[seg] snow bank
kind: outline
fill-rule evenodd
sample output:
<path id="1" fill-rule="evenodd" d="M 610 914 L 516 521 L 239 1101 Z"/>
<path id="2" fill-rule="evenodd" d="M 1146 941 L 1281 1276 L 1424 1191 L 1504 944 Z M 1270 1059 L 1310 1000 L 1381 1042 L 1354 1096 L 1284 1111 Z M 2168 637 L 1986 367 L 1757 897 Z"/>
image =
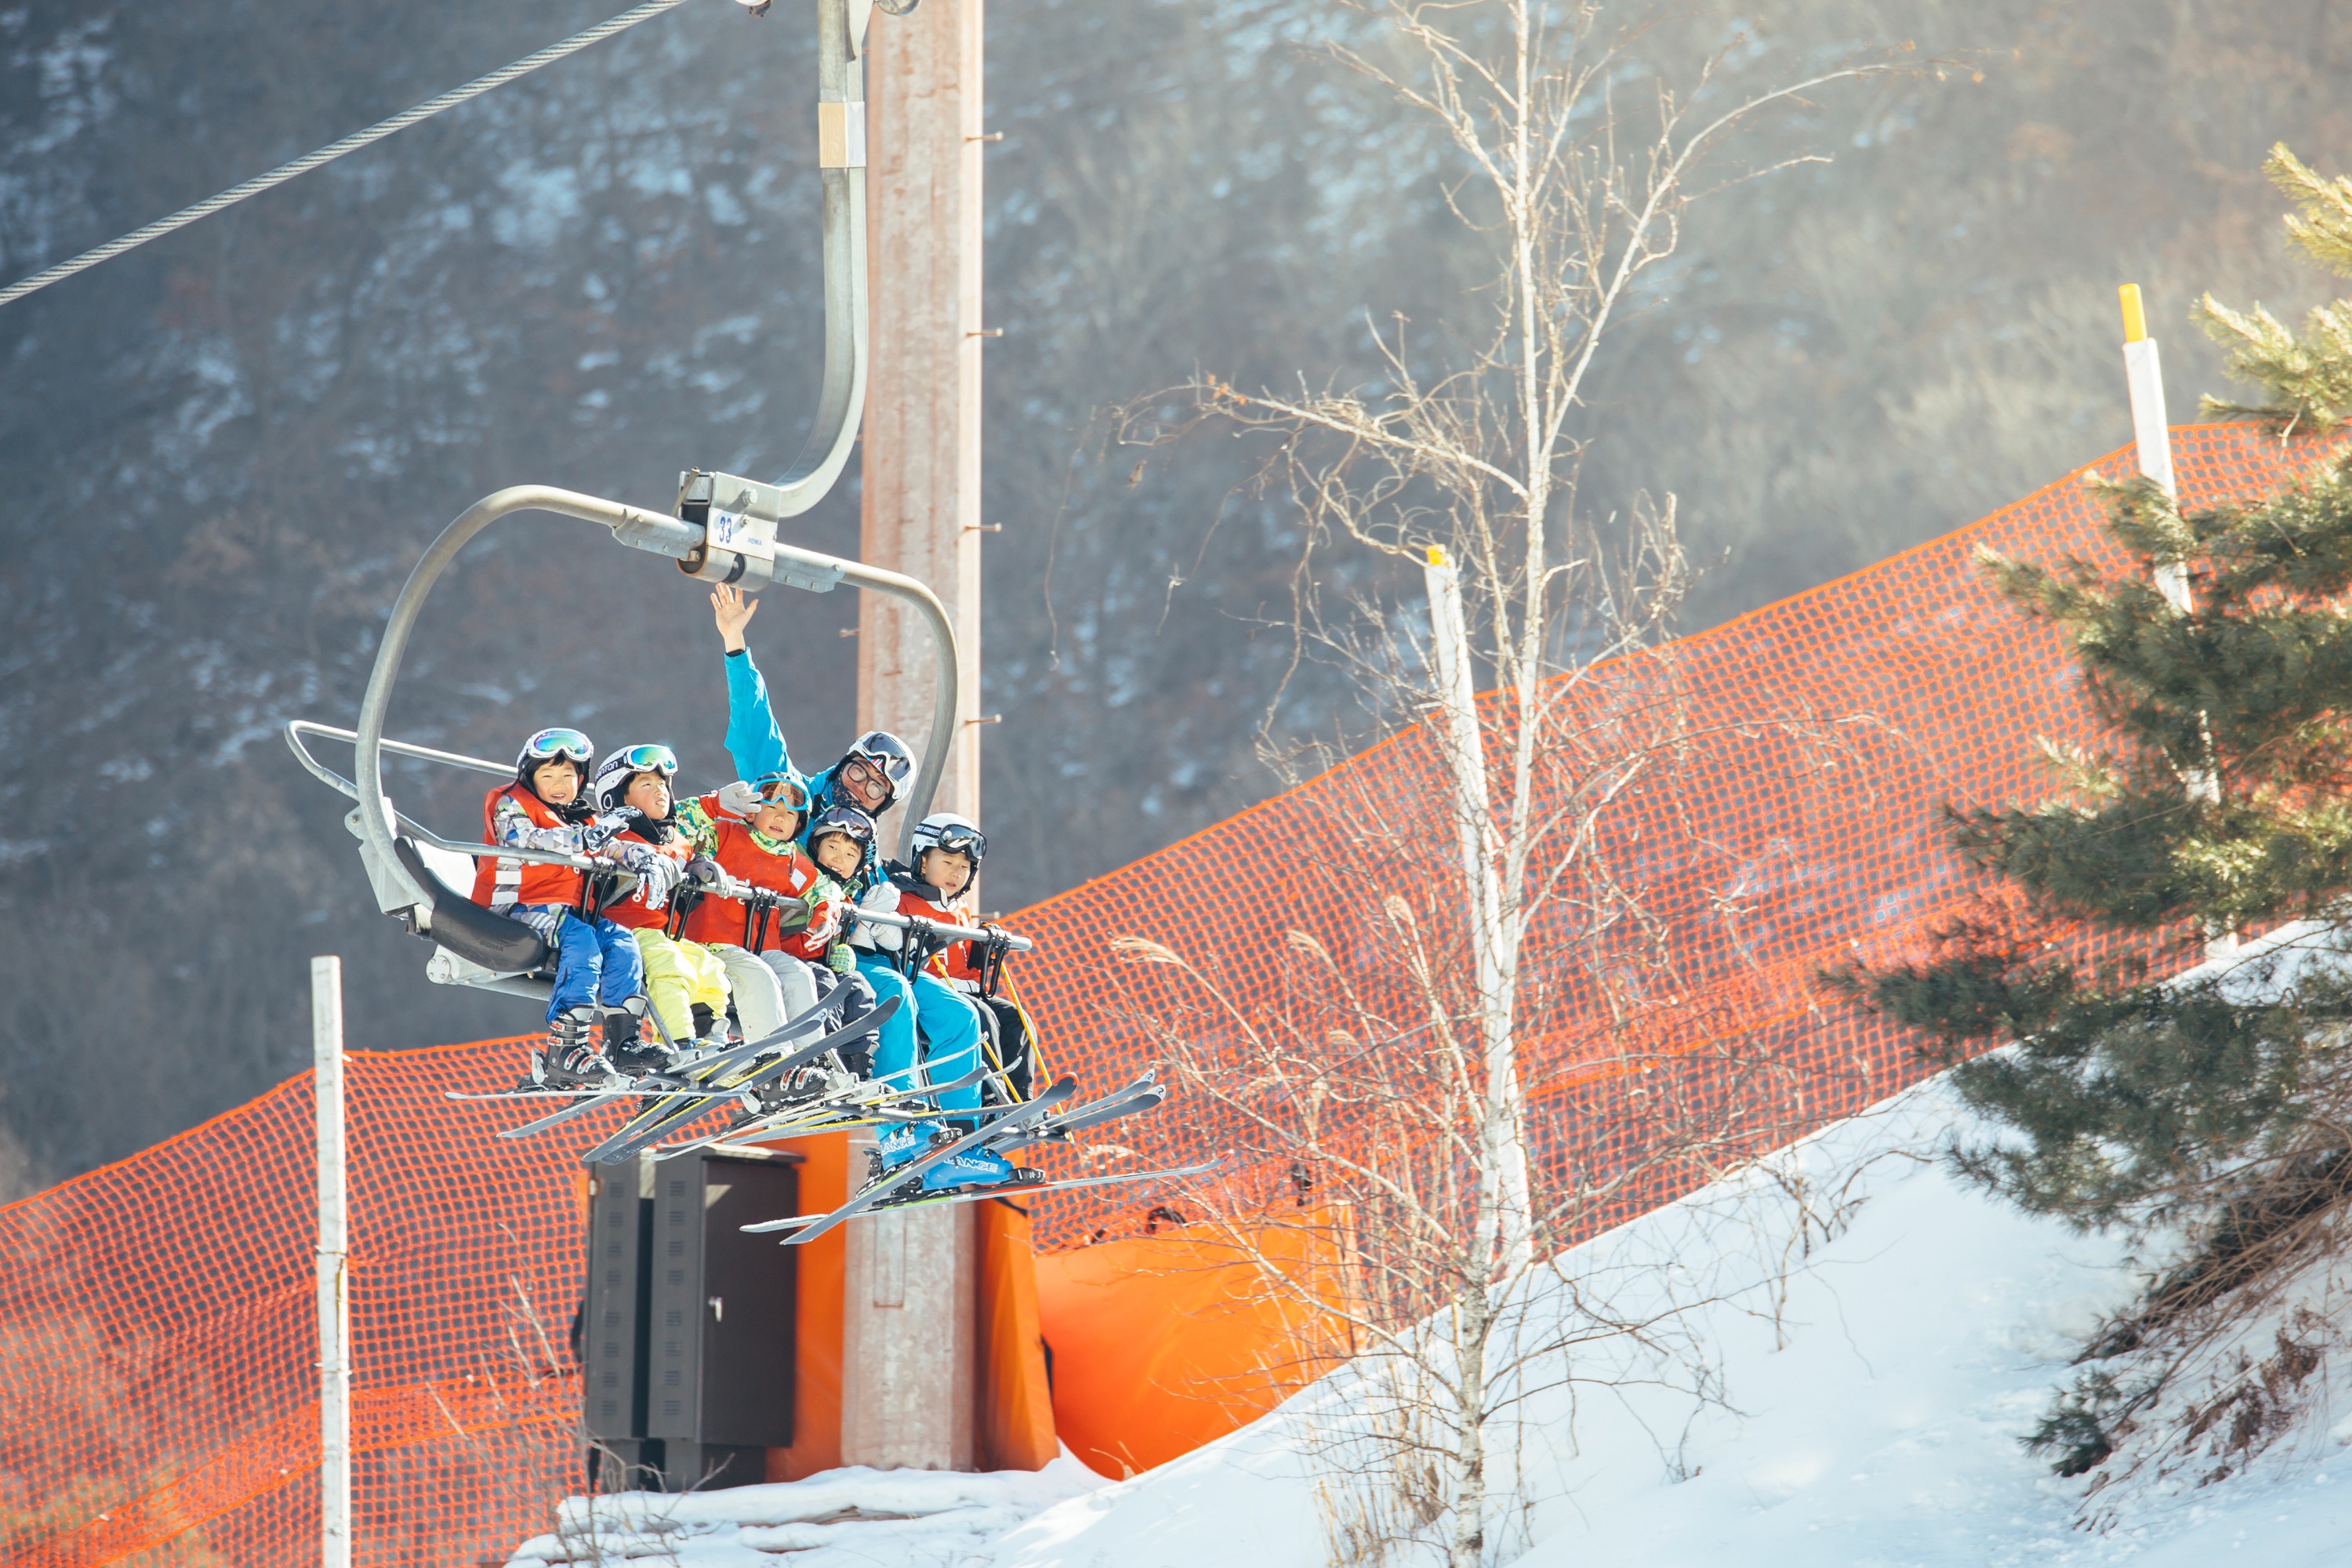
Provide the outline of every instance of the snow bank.
<path id="1" fill-rule="evenodd" d="M 2185 1495 L 2098 1535 L 2074 1526 L 2084 1483 L 2058 1479 L 2017 1443 L 2072 1371 L 2068 1359 L 2101 1311 L 2126 1299 L 2134 1282 L 2116 1242 L 2082 1237 L 1960 1189 L 1923 1155 L 1958 1115 L 1940 1086 L 1930 1086 L 1792 1150 L 1780 1168 L 1831 1234 L 1800 1229 L 1782 1186 L 1752 1179 L 1723 1184 L 1596 1240 L 1570 1256 L 1570 1276 L 1606 1280 L 1638 1268 L 1688 1268 L 1693 1243 L 1710 1247 L 1716 1300 L 1682 1321 L 1681 1357 L 1703 1356 L 1714 1398 L 1634 1351 L 1587 1348 L 1588 1371 L 1637 1381 L 1618 1391 L 1591 1384 L 1531 1399 L 1518 1441 L 1528 1510 L 1491 1531 L 1489 1561 L 1532 1568 L 1616 1562 L 1666 1568 L 2133 1563 L 2186 1568 L 2231 1551 L 2273 1568 L 2352 1559 L 2352 1454 L 2328 1467 L 2290 1466 Z M 998 1543 L 994 1568 L 1177 1568 L 1234 1561 L 1262 1568 L 1325 1568 L 1346 1512 L 1346 1485 L 1312 1459 L 1349 1417 L 1335 1377 L 1256 1423 L 1181 1460 L 1046 1509 Z M 1400 1566 L 1444 1561 L 1432 1546 L 1401 1546 L 1388 1560 Z M 1808 1234 L 1810 1250 L 1784 1273 L 1782 1244 Z"/>
<path id="2" fill-rule="evenodd" d="M 509 1561 L 509 1568 L 647 1562 L 673 1568 L 771 1568 L 788 1555 L 794 1568 L 954 1568 L 987 1557 L 992 1543 L 1041 1509 L 1102 1486 L 1102 1479 L 1066 1455 L 1040 1472 L 956 1473 L 845 1468 L 798 1481 L 688 1494 L 627 1493 L 591 1500 L 572 1497 L 561 1505 L 556 1531 L 523 1543 Z"/>

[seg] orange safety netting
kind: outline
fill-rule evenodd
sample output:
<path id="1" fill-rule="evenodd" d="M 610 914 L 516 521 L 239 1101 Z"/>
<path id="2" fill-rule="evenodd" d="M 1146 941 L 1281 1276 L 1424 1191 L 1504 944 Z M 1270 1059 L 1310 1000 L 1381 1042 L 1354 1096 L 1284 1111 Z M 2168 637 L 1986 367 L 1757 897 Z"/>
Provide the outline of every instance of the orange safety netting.
<path id="1" fill-rule="evenodd" d="M 1811 977 L 1845 953 L 1897 952 L 1969 889 L 1939 831 L 1940 803 L 2039 796 L 2032 740 L 2089 738 L 2064 650 L 1997 599 L 1970 563 L 1979 547 L 2029 556 L 2105 553 L 2097 509 L 2073 476 L 1966 530 L 1589 681 L 1576 698 L 1551 788 L 1559 796 L 1630 742 L 1664 760 L 1623 785 L 1576 848 L 1592 899 L 1559 905 L 1529 934 L 1522 1052 L 1538 1161 L 1594 1178 L 1638 1159 L 1659 1105 L 1644 1077 L 1658 1061 L 1739 1062 L 1759 1141 L 1774 1142 L 1880 1098 L 1926 1070 L 1895 1034 L 1822 1003 Z M 54 1568 L 116 1563 L 264 1565 L 311 1561 L 317 1534 L 311 1089 L 307 1076 L 143 1153 L 0 1211 L 0 1561 Z M 497 1563 L 582 1480 L 572 1326 L 583 1273 L 580 1134 L 519 1144 L 493 1137 L 513 1109 L 448 1101 L 442 1091 L 506 1082 L 520 1047 L 500 1042 L 352 1057 L 349 1072 L 356 1560 L 368 1564 Z M 1176 972 L 1112 960 L 1112 937 L 1145 937 L 1191 959 L 1245 1007 L 1271 1005 L 1288 984 L 1284 933 L 1311 931 L 1372 990 L 1394 958 L 1365 935 L 1365 896 L 1418 864 L 1432 885 L 1455 875 L 1443 806 L 1389 818 L 1376 877 L 1343 875 L 1362 845 L 1364 802 L 1437 800 L 1436 758 L 1416 731 L 1153 857 L 1012 917 L 1041 947 L 1015 971 L 1055 1068 L 1099 1089 L 1135 1076 L 1160 1051 L 1151 1023 L 1183 1005 Z M 2175 463 L 2187 503 L 2263 492 L 2314 457 L 2237 427 L 2179 429 Z M 1181 1099 L 1110 1133 L 1148 1162 L 1190 1159 L 1225 1146 L 1235 1131 Z M 1132 1195 L 1041 1199 L 1034 1235 L 1047 1251 L 1140 1227 Z M 1586 1217 L 1587 1226 L 1653 1207 L 1706 1173 L 1664 1169 Z M 1640 941 L 1593 913 L 1609 897 L 1644 912 Z M 2095 466 L 2120 478 L 2129 447 Z"/>
<path id="2" fill-rule="evenodd" d="M 2073 661 L 2056 633 L 2032 626 L 1984 580 L 1977 552 L 2118 563 L 2082 470 L 1964 530 L 1659 652 L 1584 670 L 1545 723 L 1537 817 L 1558 821 L 1530 864 L 1553 890 L 1522 947 L 1517 1046 L 1539 1187 L 1596 1194 L 1553 1239 L 1569 1242 L 1646 1211 L 1721 1172 L 1725 1158 L 1779 1145 L 1882 1098 L 1929 1070 L 1895 1030 L 1857 1016 L 1815 984 L 1824 965 L 1903 954 L 1978 887 L 1946 846 L 1942 804 L 2040 799 L 2051 788 L 2033 742 L 2095 741 Z M 1239 1039 L 1276 1015 L 1305 1017 L 1297 989 L 1315 983 L 1288 933 L 1303 932 L 1336 956 L 1364 1009 L 1403 1026 L 1429 1015 L 1404 978 L 1399 928 L 1380 909 L 1391 893 L 1453 925 L 1429 942 L 1440 964 L 1470 964 L 1457 855 L 1439 747 L 1418 727 L 1355 756 L 1323 776 L 1016 917 L 1041 949 L 1019 972 L 1024 997 L 1045 1021 L 1048 1059 L 1091 1085 L 1123 1081 L 1180 1042 L 1239 1067 Z M 2178 428 L 2175 462 L 2184 506 L 2262 495 L 2315 460 L 2325 445 L 2280 442 L 2245 426 Z M 1267 1202 L 1269 1137 L 1240 1113 L 1196 1099 L 1109 1131 L 1143 1167 L 1196 1162 L 1228 1147 L 1257 1151 L 1241 1205 Z M 1144 1205 L 1112 1194 L 1044 1197 L 1034 1225 L 1043 1249 L 1136 1234 Z M 1501 695 L 1483 699 L 1488 763 L 1500 804 L 1513 716 Z M 1180 955 L 1196 973 L 1114 957 L 1116 938 L 1142 939 Z M 2114 480 L 2134 471 L 2128 447 L 2089 467 Z"/>

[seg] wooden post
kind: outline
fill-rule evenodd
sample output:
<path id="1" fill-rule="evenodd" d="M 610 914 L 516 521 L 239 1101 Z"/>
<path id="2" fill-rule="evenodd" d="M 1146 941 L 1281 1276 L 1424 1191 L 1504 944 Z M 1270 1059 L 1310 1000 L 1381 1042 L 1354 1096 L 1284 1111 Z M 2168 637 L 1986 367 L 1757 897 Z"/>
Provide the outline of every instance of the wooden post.
<path id="1" fill-rule="evenodd" d="M 347 1202 L 345 1174 L 343 1033 L 340 958 L 318 955 L 311 960 L 311 1016 L 313 1035 L 318 1225 L 316 1275 L 320 1423 L 320 1562 L 323 1568 L 349 1568 L 352 1562 Z"/>
<path id="2" fill-rule="evenodd" d="M 862 559 L 924 581 L 940 596 L 955 626 L 961 662 L 957 735 L 934 807 L 979 815 L 978 731 L 970 722 L 980 697 L 981 375 L 986 324 L 981 317 L 982 0 L 926 0 L 906 16 L 876 16 L 867 36 L 870 363 L 864 427 Z M 847 1228 L 844 1294 L 843 1463 L 968 1470 L 974 1466 L 976 1232 L 969 1205 L 853 1222 Z M 858 725 L 888 729 L 919 745 L 929 723 L 933 697 L 929 646 L 921 625 L 877 595 L 861 600 Z M 885 824 L 885 844 L 900 842 L 896 813 Z"/>

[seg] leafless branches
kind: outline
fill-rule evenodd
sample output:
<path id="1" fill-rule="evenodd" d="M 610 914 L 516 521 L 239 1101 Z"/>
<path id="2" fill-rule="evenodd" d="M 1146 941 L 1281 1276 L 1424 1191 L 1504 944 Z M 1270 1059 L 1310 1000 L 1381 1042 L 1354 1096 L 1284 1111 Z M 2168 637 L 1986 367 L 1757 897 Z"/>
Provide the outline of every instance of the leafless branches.
<path id="1" fill-rule="evenodd" d="M 1371 1430 L 1398 1459 L 1389 1504 L 1333 1518 L 1349 1541 L 1383 1518 L 1433 1522 L 1428 1498 L 1445 1500 L 1453 1568 L 1478 1568 L 1495 1512 L 1486 1435 L 1537 1365 L 1573 1379 L 1571 1348 L 1591 1337 L 1643 1342 L 1678 1311 L 1605 1312 L 1543 1259 L 1643 1194 L 1671 1193 L 1769 1147 L 1762 1107 L 1790 1102 L 1774 1062 L 1699 1046 L 1706 984 L 1684 954 L 1685 915 L 1653 896 L 1666 858 L 1705 858 L 1679 776 L 1706 739 L 1668 640 L 1691 577 L 1670 498 L 1597 519 L 1578 506 L 1590 380 L 1601 342 L 1675 253 L 1703 170 L 1745 123 L 1817 88 L 1881 68 L 1856 62 L 1761 91 L 1724 91 L 1721 53 L 1675 75 L 1643 54 L 1651 40 L 1598 4 L 1373 2 L 1363 8 L 1388 24 L 1381 46 L 1340 47 L 1338 58 L 1438 129 L 1457 159 L 1450 210 L 1492 245 L 1482 325 L 1435 358 L 1400 318 L 1378 335 L 1381 378 L 1366 386 L 1245 392 L 1205 372 L 1185 389 L 1190 426 L 1217 421 L 1268 447 L 1262 483 L 1289 499 L 1305 525 L 1290 628 L 1298 647 L 1350 671 L 1384 727 L 1422 722 L 1412 750 L 1324 788 L 1329 831 L 1300 855 L 1352 892 L 1334 927 L 1284 932 L 1279 995 L 1232 994 L 1183 953 L 1131 941 L 1124 955 L 1178 972 L 1173 1004 L 1153 1019 L 1169 1058 L 1240 1143 L 1246 1171 L 1203 1198 L 1213 1218 L 1278 1289 L 1359 1356 L 1358 1381 L 1395 1396 Z M 1424 597 L 1325 605 L 1316 586 L 1319 558 L 1340 550 L 1423 568 Z M 1585 1163 L 1538 1149 L 1599 1085 L 1643 1122 L 1638 1148 Z M 1171 439 L 1159 396 L 1134 406 L 1128 439 Z M 1806 747 L 1838 744 L 1834 721 L 1780 714 Z M 1712 939 L 1737 921 L 1736 889 L 1702 917 Z M 1613 826 L 1636 805 L 1647 842 Z"/>

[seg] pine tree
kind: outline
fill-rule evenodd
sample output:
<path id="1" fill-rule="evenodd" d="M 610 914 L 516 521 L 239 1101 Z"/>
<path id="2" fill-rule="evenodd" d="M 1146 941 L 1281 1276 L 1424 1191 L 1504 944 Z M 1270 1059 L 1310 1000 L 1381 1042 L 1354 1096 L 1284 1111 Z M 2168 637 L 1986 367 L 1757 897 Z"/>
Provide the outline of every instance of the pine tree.
<path id="1" fill-rule="evenodd" d="M 2102 487 L 2110 532 L 2130 563 L 2117 573 L 2073 558 L 2053 565 L 1984 556 L 1983 569 L 2025 615 L 2061 629 L 2077 658 L 2105 743 L 2093 751 L 2043 747 L 2062 787 L 2041 805 L 1948 809 L 1952 841 L 1996 889 L 1938 930 L 1927 958 L 1881 969 L 1844 968 L 1828 978 L 1863 1005 L 1917 1031 L 1996 1135 L 1955 1153 L 1962 1172 L 2025 1208 L 2087 1226 L 2179 1227 L 2191 1243 L 2184 1260 L 2084 1352 L 2087 1359 L 2136 1348 L 2168 1322 L 2300 1259 L 2352 1189 L 2352 454 L 2261 502 L 2181 512 L 2149 481 Z M 2299 340 L 2261 307 L 2241 314 L 2206 297 L 2197 314 L 2262 401 L 2205 406 L 2210 416 L 2258 419 L 2285 433 L 2330 431 L 2352 416 L 2352 300 L 2315 310 Z M 2267 171 L 2300 210 L 2286 221 L 2292 241 L 2317 264 L 2352 276 L 2352 180 L 2316 176 L 2279 146 Z M 2105 1457 L 2114 1413 L 2145 1397 L 2099 1373 L 2067 1398 L 2037 1436 L 2070 1474 Z M 2312 921 L 2294 949 L 2192 968 L 2212 937 Z M 2158 567 L 2179 564 L 2189 574 L 2191 609 L 2177 610 L 2155 584 Z"/>

